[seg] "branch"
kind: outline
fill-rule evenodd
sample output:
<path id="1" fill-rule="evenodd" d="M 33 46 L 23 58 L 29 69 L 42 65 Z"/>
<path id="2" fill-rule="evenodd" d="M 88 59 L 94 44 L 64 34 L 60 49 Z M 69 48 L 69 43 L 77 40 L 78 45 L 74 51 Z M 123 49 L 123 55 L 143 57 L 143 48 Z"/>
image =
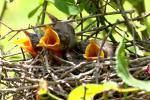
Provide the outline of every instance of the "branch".
<path id="1" fill-rule="evenodd" d="M 7 2 L 8 1 L 4 0 L 4 2 L 2 10 L 0 16 L 0 21 L 1 21 L 7 8 Z"/>
<path id="2" fill-rule="evenodd" d="M 37 28 L 43 27 L 47 25 L 54 25 L 55 23 L 54 21 L 54 23 L 39 25 L 26 28 L 18 29 L 13 29 L 7 26 L 7 25 L 0 21 L 0 23 L 7 27 L 7 28 L 11 30 L 6 34 L 0 38 L 0 40 L 3 39 L 8 35 L 13 32 L 23 31 L 32 29 Z M 59 22 L 63 22 L 68 23 L 73 22 L 77 22 L 82 20 L 83 21 L 87 20 L 87 19 L 96 17 L 100 16 L 111 15 L 116 14 L 120 14 L 120 12 L 107 12 L 109 13 L 101 14 L 97 14 L 85 17 L 79 19 L 75 19 L 63 21 L 57 21 Z M 127 11 L 124 13 L 132 13 L 135 11 L 133 10 L 129 10 L 131 11 Z"/>
<path id="3" fill-rule="evenodd" d="M 34 85 L 30 86 L 24 86 L 16 88 L 10 88 L 4 89 L 0 89 L 0 92 L 16 92 L 26 89 L 33 89 L 38 87 L 38 85 Z"/>
<path id="4" fill-rule="evenodd" d="M 129 18 L 128 18 L 122 5 L 121 4 L 120 0 L 116 0 L 116 3 L 123 17 L 126 22 L 125 22 L 127 26 L 129 31 L 130 31 L 131 34 L 132 32 L 133 38 L 134 39 L 139 40 L 140 39 L 140 35 L 139 37 L 137 30 L 136 32 L 135 28 L 129 20 Z"/>
<path id="5" fill-rule="evenodd" d="M 97 27 L 93 27 L 92 29 L 88 30 L 86 30 L 76 33 L 77 36 L 79 36 L 84 33 L 89 32 L 100 30 L 104 30 L 106 28 L 112 27 L 113 25 L 117 25 L 127 22 L 124 20 L 119 20 L 115 23 L 113 23 L 109 25 L 105 26 Z M 140 20 L 146 17 L 150 16 L 150 13 L 146 14 L 142 16 L 138 16 L 131 19 L 128 19 L 128 21 L 135 21 Z"/>

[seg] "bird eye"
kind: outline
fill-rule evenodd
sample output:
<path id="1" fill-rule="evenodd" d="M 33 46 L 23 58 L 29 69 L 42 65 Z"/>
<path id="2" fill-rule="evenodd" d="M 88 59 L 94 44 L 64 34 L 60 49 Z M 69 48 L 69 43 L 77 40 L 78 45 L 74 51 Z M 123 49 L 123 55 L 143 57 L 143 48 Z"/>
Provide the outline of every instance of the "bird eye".
<path id="1" fill-rule="evenodd" d="M 55 29 L 55 30 L 59 35 L 61 31 L 60 29 Z"/>

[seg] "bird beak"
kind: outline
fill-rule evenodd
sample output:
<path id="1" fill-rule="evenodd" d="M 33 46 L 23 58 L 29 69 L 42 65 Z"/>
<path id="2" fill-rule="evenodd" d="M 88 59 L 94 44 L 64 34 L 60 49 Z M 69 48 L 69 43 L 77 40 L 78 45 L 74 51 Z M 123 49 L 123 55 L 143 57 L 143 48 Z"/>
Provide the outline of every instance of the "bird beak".
<path id="1" fill-rule="evenodd" d="M 85 54 L 83 55 L 86 60 L 97 60 L 98 59 L 98 55 L 100 52 L 100 58 L 104 58 L 104 51 L 102 50 L 100 50 L 100 48 L 98 44 L 93 40 L 91 41 L 90 42 L 86 47 L 85 52 Z"/>
<path id="2" fill-rule="evenodd" d="M 45 33 L 43 37 L 41 37 L 41 38 L 38 45 L 37 46 L 45 47 L 51 50 L 58 51 L 56 50 L 60 50 L 60 40 L 58 34 L 49 26 L 45 26 L 43 29 L 44 33 Z"/>
<path id="3" fill-rule="evenodd" d="M 29 36 L 28 36 L 25 32 L 26 36 L 27 37 L 19 39 L 14 41 L 15 44 L 19 46 L 27 52 L 33 56 L 31 57 L 36 57 L 37 55 L 37 53 L 34 49 L 32 45 L 32 43 Z"/>
<path id="4" fill-rule="evenodd" d="M 60 20 L 58 19 L 54 16 L 51 14 L 47 12 L 46 13 L 51 21 L 54 23 L 58 21 Z"/>

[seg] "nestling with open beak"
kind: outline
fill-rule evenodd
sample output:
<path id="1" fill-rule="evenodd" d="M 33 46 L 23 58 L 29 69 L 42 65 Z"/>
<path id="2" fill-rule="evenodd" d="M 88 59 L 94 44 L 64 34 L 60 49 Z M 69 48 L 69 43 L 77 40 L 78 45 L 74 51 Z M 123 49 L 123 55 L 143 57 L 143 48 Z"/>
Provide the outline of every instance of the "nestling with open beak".
<path id="1" fill-rule="evenodd" d="M 114 55 L 113 52 L 114 51 L 112 45 L 110 43 L 106 42 L 105 43 L 101 50 L 100 51 L 100 47 L 102 43 L 102 41 L 100 40 L 91 40 L 88 44 L 85 49 L 85 54 L 83 55 L 86 60 L 97 60 L 98 58 L 98 53 L 100 58 L 101 59 L 109 57 L 112 57 Z"/>
<path id="2" fill-rule="evenodd" d="M 36 34 L 30 33 L 26 31 L 24 31 L 26 37 L 25 38 L 21 38 L 17 40 L 16 40 L 13 42 L 22 48 L 27 52 L 30 54 L 31 54 L 31 55 L 33 58 L 37 56 L 38 54 L 38 50 L 41 49 L 35 46 L 38 44 L 39 40 L 40 37 Z"/>
<path id="3" fill-rule="evenodd" d="M 47 13 L 47 14 L 53 23 L 54 23 L 53 28 L 58 34 L 58 35 L 60 39 L 61 45 L 61 49 L 65 51 L 70 50 L 76 45 L 76 41 L 74 28 L 69 24 L 65 22 L 62 22 L 54 16 L 49 13 Z"/>
<path id="4" fill-rule="evenodd" d="M 41 38 L 38 45 L 36 46 L 40 47 L 44 47 L 47 48 L 50 52 L 59 57 L 62 57 L 63 55 L 61 49 L 61 45 L 60 40 L 57 33 L 51 28 L 53 27 L 47 26 L 43 27 L 44 34 L 45 33 L 43 37 L 41 37 Z"/>

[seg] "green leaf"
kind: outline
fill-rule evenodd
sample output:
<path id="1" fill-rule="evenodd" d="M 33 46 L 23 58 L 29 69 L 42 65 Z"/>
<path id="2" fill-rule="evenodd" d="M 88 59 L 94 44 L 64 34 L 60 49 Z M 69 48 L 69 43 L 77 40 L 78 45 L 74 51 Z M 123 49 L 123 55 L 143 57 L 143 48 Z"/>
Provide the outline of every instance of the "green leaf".
<path id="1" fill-rule="evenodd" d="M 80 13 L 81 12 L 80 8 L 76 5 L 75 6 L 75 1 L 73 0 L 47 0 L 50 2 L 54 4 L 56 8 L 65 13 L 69 15 L 76 15 Z"/>
<path id="2" fill-rule="evenodd" d="M 31 18 L 37 11 L 41 6 L 42 5 L 39 5 L 33 9 L 28 15 L 28 18 Z"/>
<path id="3" fill-rule="evenodd" d="M 39 0 L 39 4 L 42 5 L 44 2 L 44 0 Z"/>
<path id="4" fill-rule="evenodd" d="M 124 82 L 130 86 L 134 86 L 133 87 L 148 91 L 150 91 L 150 81 L 144 81 L 135 79 L 129 72 L 128 67 L 128 65 L 129 65 L 127 57 L 125 55 L 125 47 L 124 40 L 123 38 L 117 49 L 116 54 L 116 70 L 117 74 Z"/>
<path id="5" fill-rule="evenodd" d="M 39 87 L 37 93 L 36 97 L 37 95 L 37 99 L 35 100 L 64 100 L 50 93 L 50 91 L 48 89 L 48 82 L 42 79 L 41 79 L 39 83 Z"/>
<path id="6" fill-rule="evenodd" d="M 92 0 L 79 0 L 80 3 L 79 6 L 81 10 L 84 9 L 88 12 L 86 13 L 92 14 L 90 13 L 95 14 L 97 10 L 96 6 Z"/>
<path id="7" fill-rule="evenodd" d="M 135 88 L 122 89 L 118 88 L 118 87 L 117 83 L 110 81 L 108 82 L 107 82 L 103 84 L 88 84 L 79 86 L 70 92 L 69 97 L 68 95 L 68 100 L 84 100 L 85 97 L 85 100 L 91 100 L 95 95 L 104 91 L 112 90 L 112 89 L 117 91 L 120 92 L 128 92 L 135 91 L 139 90 Z"/>
<path id="8" fill-rule="evenodd" d="M 115 0 L 110 0 L 110 4 L 114 9 L 118 9 L 118 5 L 117 5 Z M 122 0 L 120 1 L 122 5 L 124 4 L 125 0 Z M 135 0 L 133 0 L 133 1 L 134 1 Z"/>
<path id="9" fill-rule="evenodd" d="M 75 4 L 75 0 L 59 0 L 57 1 L 69 2 Z M 55 3 L 56 0 L 48 0 L 49 2 L 54 3 Z"/>
<path id="10" fill-rule="evenodd" d="M 48 0 L 49 2 L 54 3 L 55 3 L 55 0 Z"/>
<path id="11" fill-rule="evenodd" d="M 129 2 L 134 6 L 140 5 L 142 1 L 143 3 L 143 0 L 126 0 Z"/>

